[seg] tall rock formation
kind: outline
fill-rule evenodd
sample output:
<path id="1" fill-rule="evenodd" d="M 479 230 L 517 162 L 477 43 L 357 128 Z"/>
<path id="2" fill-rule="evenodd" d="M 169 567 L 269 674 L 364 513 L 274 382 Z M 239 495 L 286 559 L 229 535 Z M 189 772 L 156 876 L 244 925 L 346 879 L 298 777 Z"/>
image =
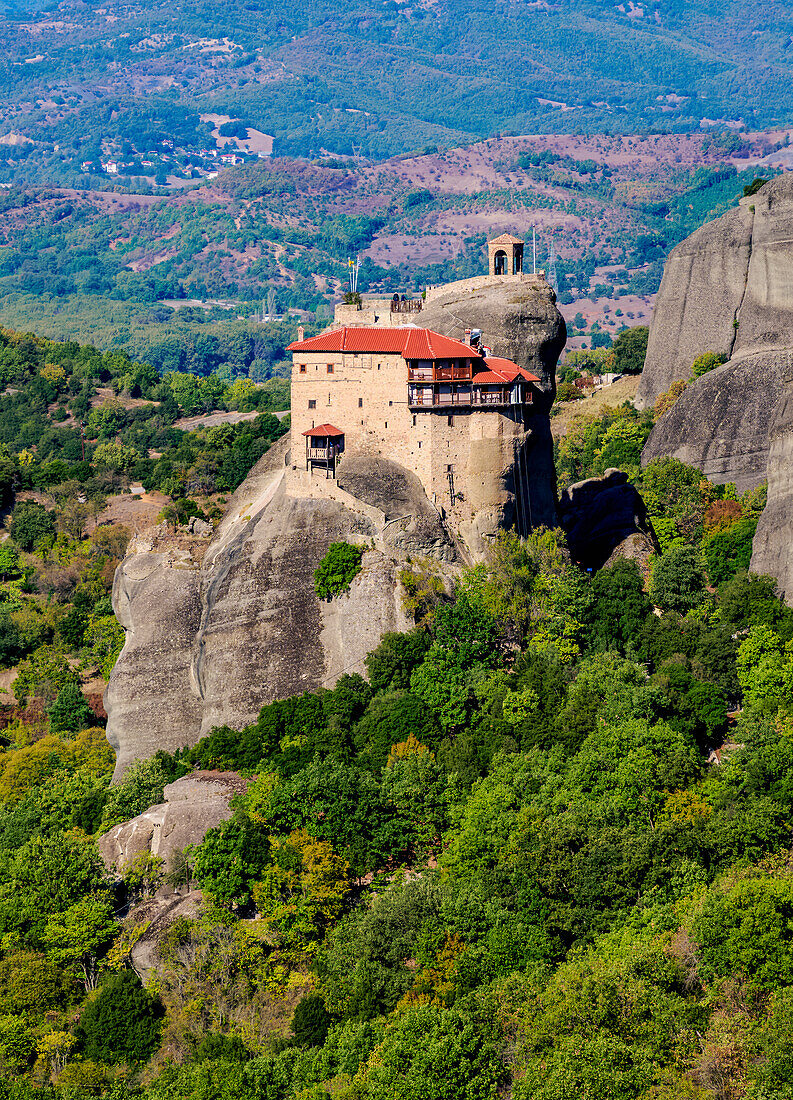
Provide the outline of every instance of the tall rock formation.
<path id="1" fill-rule="evenodd" d="M 521 479 L 530 484 L 530 505 L 533 525 L 554 526 L 556 519 L 556 481 L 549 413 L 556 394 L 556 365 L 567 338 L 565 321 L 557 307 L 555 293 L 543 278 L 526 277 L 504 279 L 481 277 L 435 288 L 418 319 L 418 324 L 463 341 L 466 329 L 481 329 L 483 345 L 492 347 L 495 354 L 511 360 L 539 377 L 544 400 L 538 401 L 526 423 L 527 437 L 517 456 L 513 471 L 504 471 L 505 481 L 512 495 Z"/>
<path id="2" fill-rule="evenodd" d="M 673 407 L 657 423 L 642 454 L 644 464 L 661 455 L 671 455 L 700 468 L 713 482 L 734 482 L 741 491 L 768 480 L 768 503 L 757 528 L 751 569 L 775 576 L 789 602 L 793 602 L 793 296 L 793 176 L 786 175 L 771 181 L 715 222 L 701 228 L 670 253 L 656 304 L 646 363 L 637 398 L 640 407 L 647 407 L 677 379 L 689 379 L 694 358 L 710 350 L 727 354 L 727 363 L 690 384 Z"/>
<path id="3" fill-rule="evenodd" d="M 516 279 L 474 290 L 445 287 L 419 316 L 421 326 L 462 338 L 465 328 L 481 328 L 484 341 L 540 376 L 545 401 L 538 402 L 518 446 L 480 451 L 474 523 L 457 524 L 453 508 L 444 520 L 413 472 L 383 453 L 346 453 L 337 480 L 295 475 L 286 438 L 268 452 L 235 493 L 215 534 L 209 537 L 157 528 L 134 539 L 115 577 L 113 597 L 116 614 L 127 634 L 107 690 L 108 737 L 117 754 L 116 778 L 138 757 L 193 744 L 213 727 L 225 724 L 238 728 L 254 720 L 263 705 L 275 699 L 332 686 L 342 673 L 365 672 L 363 660 L 387 631 L 407 629 L 398 574 L 407 557 L 433 557 L 452 573 L 485 545 L 484 527 L 511 526 L 521 479 L 530 478 L 533 523 L 555 523 L 555 481 L 548 411 L 554 394 L 556 362 L 567 334 L 548 284 Z M 347 593 L 326 604 L 317 599 L 312 575 L 331 542 L 344 540 L 366 546 L 362 570 Z"/>
<path id="4" fill-rule="evenodd" d="M 767 184 L 755 195 L 742 199 L 738 207 L 695 232 L 673 250 L 667 262 L 654 313 L 645 367 L 636 400 L 639 407 L 647 407 L 677 379 L 690 379 L 693 359 L 711 350 L 729 356 L 725 365 L 691 383 L 672 409 L 661 418 L 647 442 L 642 459 L 646 462 L 659 455 L 672 455 L 701 468 L 715 482 L 735 482 L 741 490 L 758 484 L 765 478 L 773 413 L 782 391 L 782 376 L 793 341 L 793 245 L 793 177 L 783 176 Z"/>

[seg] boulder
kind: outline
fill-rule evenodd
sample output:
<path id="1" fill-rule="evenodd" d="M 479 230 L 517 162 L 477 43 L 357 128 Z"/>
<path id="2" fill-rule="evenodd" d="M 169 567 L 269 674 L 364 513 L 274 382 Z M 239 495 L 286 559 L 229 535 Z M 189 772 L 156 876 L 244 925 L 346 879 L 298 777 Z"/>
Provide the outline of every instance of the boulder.
<path id="1" fill-rule="evenodd" d="M 165 786 L 163 803 L 150 808 L 135 818 L 114 827 L 98 839 L 99 851 L 109 872 L 122 875 L 125 867 L 138 855 L 150 853 L 163 859 L 167 865 L 174 853 L 201 842 L 208 831 L 231 817 L 230 801 L 234 796 L 245 793 L 249 782 L 234 772 L 196 771 Z"/>
<path id="2" fill-rule="evenodd" d="M 649 554 L 659 551 L 658 543 L 641 496 L 629 482 L 626 472 L 609 468 L 602 477 L 590 478 L 573 484 L 561 494 L 559 505 L 559 521 L 565 532 L 571 556 L 576 563 L 586 570 L 596 570 L 623 557 L 636 559 L 645 573 Z"/>

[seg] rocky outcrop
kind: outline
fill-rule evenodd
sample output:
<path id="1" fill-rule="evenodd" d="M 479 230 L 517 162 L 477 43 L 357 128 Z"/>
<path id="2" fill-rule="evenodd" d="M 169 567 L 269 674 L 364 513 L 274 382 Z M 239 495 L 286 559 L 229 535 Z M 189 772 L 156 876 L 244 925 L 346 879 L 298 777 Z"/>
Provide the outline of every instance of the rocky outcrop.
<path id="1" fill-rule="evenodd" d="M 284 479 L 287 442 L 282 441 L 267 453 L 232 498 L 212 540 L 155 529 L 135 539 L 114 577 L 113 606 L 127 636 L 106 691 L 107 735 L 117 754 L 116 779 L 136 758 L 194 743 L 214 726 L 228 724 L 238 729 L 255 719 L 264 703 L 333 684 L 343 672 L 365 672 L 364 659 L 387 631 L 410 629 L 402 607 L 398 573 L 406 554 L 439 556 L 451 568 L 458 559 L 454 541 L 408 472 L 376 458 L 383 484 L 393 497 L 392 523 L 381 509 L 346 492 L 332 480 L 317 479 L 316 496 L 288 494 Z M 368 546 L 350 591 L 327 604 L 316 598 L 312 574 L 332 541 L 348 541 Z M 355 488 L 355 463 L 347 467 L 348 484 Z"/>
<path id="2" fill-rule="evenodd" d="M 487 284 L 470 288 L 465 281 L 442 288 L 437 288 L 418 316 L 417 324 L 462 341 L 466 329 L 481 329 L 483 344 L 492 347 L 496 355 L 510 359 L 534 373 L 541 379 L 541 387 L 548 397 L 547 411 L 555 393 L 555 377 L 556 365 L 566 340 L 566 325 L 557 307 L 554 290 L 542 279 L 508 280 L 481 280 Z"/>
<path id="3" fill-rule="evenodd" d="M 757 194 L 741 200 L 739 207 L 697 231 L 670 253 L 655 308 L 645 367 L 636 400 L 638 407 L 647 407 L 677 379 L 690 379 L 693 359 L 710 350 L 729 356 L 727 364 L 692 383 L 672 409 L 661 418 L 647 442 L 643 455 L 643 463 L 661 455 L 672 455 L 701 468 L 714 482 L 733 482 L 744 488 L 758 484 L 765 476 L 770 427 L 789 350 L 793 348 L 793 280 L 790 276 L 793 228 L 793 178 L 785 175 L 765 185 Z"/>
<path id="4" fill-rule="evenodd" d="M 692 383 L 655 426 L 641 457 L 644 464 L 661 455 L 671 455 L 698 467 L 714 482 L 735 482 L 740 491 L 757 485 L 768 477 L 768 503 L 757 527 L 751 569 L 776 577 L 789 602 L 793 602 L 793 526 L 790 519 L 793 502 L 793 221 L 793 178 L 789 173 L 765 185 L 757 194 L 741 200 L 739 207 L 691 236 L 671 253 L 656 304 L 646 363 L 636 403 L 646 407 L 676 379 L 688 378 L 693 359 L 711 349 L 729 355 L 728 363 Z"/>
<path id="5" fill-rule="evenodd" d="M 753 551 L 750 567 L 755 573 L 771 575 L 776 578 L 781 593 L 789 604 L 793 604 L 793 354 L 788 357 L 781 379 L 782 394 L 777 404 L 770 430 L 770 443 L 767 467 L 768 485 L 768 497 L 766 506 L 760 518 L 753 543 Z"/>
<path id="6" fill-rule="evenodd" d="M 658 457 L 670 456 L 697 467 L 712 481 L 719 483 L 734 482 L 740 492 L 755 487 L 765 479 L 769 447 L 769 428 L 782 390 L 781 373 L 790 353 L 782 351 L 768 351 L 733 359 L 702 377 L 687 388 L 669 411 L 661 417 L 647 440 L 642 456 L 643 465 Z"/>
<path id="7" fill-rule="evenodd" d="M 162 526 L 134 539 L 116 574 L 112 601 L 127 638 L 106 691 L 107 734 L 117 753 L 117 779 L 135 758 L 194 743 L 214 726 L 226 724 L 238 729 L 254 720 L 266 702 L 332 685 L 344 673 L 365 672 L 364 660 L 385 632 L 410 628 L 402 608 L 398 574 L 406 557 L 434 557 L 450 572 L 483 551 L 498 527 L 552 525 L 556 517 L 555 477 L 548 411 L 555 390 L 555 366 L 567 334 L 551 288 L 540 279 L 437 291 L 420 315 L 420 324 L 462 339 L 465 328 L 480 328 L 484 342 L 541 377 L 540 394 L 530 418 L 496 439 L 472 437 L 470 468 L 465 471 L 464 517 L 454 499 L 446 513 L 428 499 L 418 477 L 386 455 L 347 450 L 336 480 L 310 474 L 289 461 L 287 438 L 270 449 L 233 496 L 218 530 L 210 534 L 200 525 L 174 535 Z M 316 598 L 312 574 L 334 540 L 365 545 L 362 570 L 347 593 L 326 604 Z"/>
<path id="8" fill-rule="evenodd" d="M 496 524 L 528 529 L 532 526 L 554 526 L 556 510 L 556 479 L 551 431 L 548 414 L 556 394 L 556 365 L 567 338 L 565 321 L 557 307 L 555 292 L 543 279 L 507 280 L 482 280 L 486 285 L 470 287 L 466 281 L 436 289 L 420 314 L 418 324 L 462 341 L 466 329 L 481 329 L 483 345 L 492 347 L 496 355 L 509 359 L 539 376 L 541 394 L 525 424 L 525 435 L 498 470 L 505 501 Z M 473 544 L 492 535 L 494 518 L 483 514 L 467 535 Z M 488 454 L 478 463 L 483 470 L 498 467 Z M 525 520 L 517 510 L 526 512 Z"/>
<path id="9" fill-rule="evenodd" d="M 616 469 L 608 469 L 602 477 L 586 479 L 573 484 L 561 494 L 559 505 L 559 521 L 566 534 L 569 550 L 574 561 L 584 569 L 596 570 L 621 558 L 635 559 L 645 573 L 649 554 L 659 551 L 658 543 L 641 496 L 629 482 L 626 472 Z"/>
<path id="10" fill-rule="evenodd" d="M 149 853 L 163 859 L 167 867 L 174 854 L 201 842 L 208 831 L 231 817 L 230 801 L 234 796 L 245 793 L 249 782 L 234 772 L 197 771 L 169 784 L 164 789 L 164 803 L 152 807 L 130 821 L 118 825 L 98 839 L 99 851 L 109 872 L 121 875 L 128 864 L 139 855 Z"/>

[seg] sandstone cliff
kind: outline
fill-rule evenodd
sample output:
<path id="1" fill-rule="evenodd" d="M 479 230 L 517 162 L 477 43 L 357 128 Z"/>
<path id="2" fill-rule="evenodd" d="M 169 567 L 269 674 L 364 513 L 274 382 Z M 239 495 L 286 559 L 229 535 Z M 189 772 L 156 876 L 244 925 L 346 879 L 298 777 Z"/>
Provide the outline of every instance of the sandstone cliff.
<path id="1" fill-rule="evenodd" d="M 565 532 L 572 559 L 584 569 L 596 570 L 624 558 L 637 561 L 642 572 L 647 574 L 650 555 L 660 549 L 643 501 L 636 489 L 629 483 L 627 474 L 621 470 L 609 468 L 602 477 L 589 478 L 573 484 L 561 494 L 559 505 L 559 522 Z"/>
<path id="2" fill-rule="evenodd" d="M 676 379 L 688 378 L 693 359 L 710 349 L 728 354 L 730 361 L 691 384 L 672 409 L 661 418 L 648 439 L 642 458 L 644 464 L 660 455 L 671 455 L 698 467 L 714 482 L 734 481 L 741 491 L 768 479 L 768 503 L 758 526 L 750 568 L 776 577 L 789 603 L 793 598 L 793 312 L 793 177 L 787 174 L 771 182 L 714 223 L 705 226 L 671 252 L 657 302 L 637 404 L 647 406 Z"/>
<path id="3" fill-rule="evenodd" d="M 556 482 L 552 440 L 548 414 L 556 394 L 556 365 L 567 338 L 565 321 L 558 309 L 554 290 L 542 280 L 526 282 L 508 279 L 469 289 L 464 282 L 437 290 L 420 314 L 418 324 L 462 341 L 466 329 L 481 329 L 483 345 L 492 347 L 496 355 L 510 359 L 538 376 L 544 397 L 535 406 L 526 423 L 526 440 L 516 452 L 515 461 L 501 474 L 512 498 L 519 492 L 526 499 L 532 525 L 554 526 L 556 519 Z M 513 526 L 517 518 L 508 507 L 506 523 Z"/>
<path id="4" fill-rule="evenodd" d="M 356 499 L 331 482 L 318 487 L 329 496 L 292 496 L 285 491 L 285 445 L 282 441 L 262 459 L 231 500 L 222 523 L 211 540 L 170 534 L 160 528 L 134 539 L 114 578 L 113 606 L 127 636 L 106 692 L 107 735 L 117 754 L 117 778 L 135 758 L 193 743 L 216 724 L 240 727 L 252 721 L 267 701 L 333 684 L 343 672 L 364 672 L 363 660 L 386 631 L 407 629 L 397 576 L 401 559 L 409 551 L 456 561 L 457 549 L 427 502 L 425 515 L 416 517 L 418 509 L 407 477 L 401 491 L 412 512 L 404 521 L 399 506 L 390 523 L 381 509 Z M 365 552 L 362 570 L 347 593 L 326 604 L 317 599 L 312 574 L 331 542 L 342 540 L 378 547 Z"/>
<path id="5" fill-rule="evenodd" d="M 750 487 L 764 480 L 769 446 L 769 429 L 782 384 L 781 379 L 793 341 L 793 287 L 790 240 L 793 233 L 793 178 L 785 175 L 764 186 L 757 194 L 741 201 L 739 207 L 697 231 L 670 253 L 654 313 L 646 362 L 637 397 L 638 407 L 647 407 L 677 379 L 689 379 L 694 358 L 711 350 L 729 356 L 727 364 L 692 383 L 672 409 L 662 417 L 648 440 L 642 459 L 646 462 L 660 455 L 672 455 L 701 468 L 713 481 L 734 481 L 741 489 Z"/>

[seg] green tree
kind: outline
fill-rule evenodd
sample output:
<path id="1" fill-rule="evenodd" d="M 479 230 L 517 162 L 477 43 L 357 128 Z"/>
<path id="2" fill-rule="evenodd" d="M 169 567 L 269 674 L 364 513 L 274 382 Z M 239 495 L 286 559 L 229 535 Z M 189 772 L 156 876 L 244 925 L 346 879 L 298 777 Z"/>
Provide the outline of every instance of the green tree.
<path id="1" fill-rule="evenodd" d="M 41 542 L 54 539 L 55 533 L 55 522 L 53 513 L 34 500 L 20 501 L 13 509 L 9 529 L 11 537 L 23 551 L 31 551 L 35 545 Z"/>
<path id="2" fill-rule="evenodd" d="M 195 849 L 193 857 L 193 871 L 195 879 L 203 890 L 213 898 L 226 905 L 246 905 L 250 900 L 252 887 L 261 877 L 268 863 L 269 843 L 266 832 L 244 815 L 240 813 L 230 820 L 208 831 L 201 844 Z"/>
<path id="3" fill-rule="evenodd" d="M 637 638 L 644 622 L 651 610 L 651 604 L 643 589 L 643 579 L 637 563 L 623 560 L 597 572 L 592 580 L 593 602 L 590 611 L 588 624 L 591 643 L 597 649 L 616 649 L 623 653 Z"/>
<path id="4" fill-rule="evenodd" d="M 292 1020 L 292 1030 L 297 1044 L 303 1047 L 320 1046 L 324 1043 L 332 1019 L 325 1006 L 324 1000 L 320 994 L 304 994 L 295 1009 Z"/>
<path id="5" fill-rule="evenodd" d="M 62 967 L 77 970 L 86 991 L 96 987 L 99 959 L 110 946 L 119 930 L 112 904 L 107 896 L 92 896 L 88 895 L 62 912 L 53 913 L 48 917 L 43 936 L 49 958 Z"/>
<path id="6" fill-rule="evenodd" d="M 76 732 L 96 724 L 96 720 L 78 684 L 72 682 L 64 685 L 59 691 L 55 701 L 48 711 L 50 722 L 50 727 L 53 732 Z"/>
<path id="7" fill-rule="evenodd" d="M 361 561 L 364 551 L 362 547 L 343 542 L 330 543 L 327 553 L 314 572 L 315 589 L 320 599 L 329 600 L 340 594 L 349 590 L 350 585 L 361 569 Z"/>
<path id="8" fill-rule="evenodd" d="M 109 976 L 102 985 L 96 997 L 88 1002 L 81 1015 L 75 1034 L 84 1054 L 91 1059 L 102 1063 L 145 1062 L 159 1046 L 163 1009 L 159 998 L 147 992 L 136 974 L 131 971 L 123 971 Z"/>
<path id="9" fill-rule="evenodd" d="M 691 545 L 673 546 L 657 560 L 653 569 L 650 587 L 650 597 L 657 606 L 664 610 L 670 610 L 683 614 L 701 605 L 704 599 L 705 581 L 698 551 Z"/>
<path id="10" fill-rule="evenodd" d="M 620 333 L 614 341 L 611 350 L 614 357 L 614 366 L 617 373 L 634 374 L 640 374 L 643 369 L 646 355 L 649 333 L 648 326 L 636 326 Z"/>

